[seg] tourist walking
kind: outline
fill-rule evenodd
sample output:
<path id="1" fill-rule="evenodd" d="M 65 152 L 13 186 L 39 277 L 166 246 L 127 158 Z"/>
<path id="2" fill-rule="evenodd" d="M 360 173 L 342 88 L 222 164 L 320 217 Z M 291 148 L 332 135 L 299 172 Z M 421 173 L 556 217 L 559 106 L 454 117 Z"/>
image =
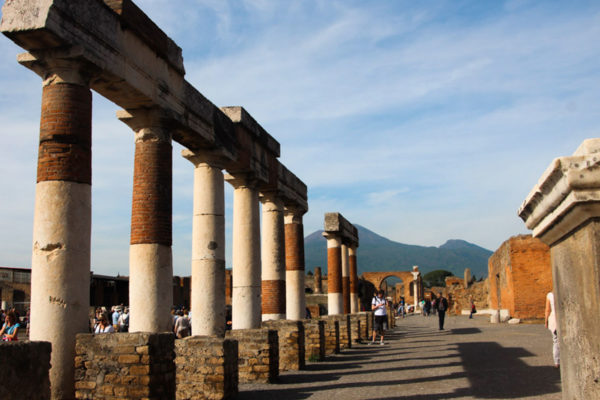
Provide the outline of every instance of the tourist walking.
<path id="1" fill-rule="evenodd" d="M 545 324 L 546 328 L 550 330 L 552 334 L 553 342 L 553 354 L 554 364 L 555 368 L 559 368 L 560 364 L 560 353 L 558 337 L 557 332 L 557 327 L 553 292 L 549 292 L 546 296 L 545 319 Z"/>
<path id="2" fill-rule="evenodd" d="M 118 331 L 121 332 L 128 332 L 129 326 L 129 318 L 128 309 L 129 308 L 125 307 L 118 320 Z"/>
<path id="3" fill-rule="evenodd" d="M 438 322 L 439 320 L 439 330 L 444 330 L 444 327 L 445 313 L 448 308 L 448 303 L 447 299 L 443 296 L 442 292 L 439 292 L 439 296 L 437 300 Z"/>
<path id="4" fill-rule="evenodd" d="M 115 331 L 113 325 L 110 324 L 109 321 L 108 315 L 106 313 L 102 313 L 98 324 L 95 329 L 95 334 L 106 333 L 114 333 Z"/>
<path id="5" fill-rule="evenodd" d="M 470 312 L 469 319 L 472 319 L 473 314 L 475 314 L 477 312 L 476 307 L 473 300 L 471 298 L 470 303 Z"/>
<path id="6" fill-rule="evenodd" d="M 184 338 L 191 335 L 191 325 L 189 320 L 187 317 L 187 312 L 178 311 L 178 317 L 175 323 L 174 328 L 174 332 L 179 339 Z"/>
<path id="7" fill-rule="evenodd" d="M 400 316 L 403 318 L 405 318 L 406 309 L 405 308 L 405 301 L 404 297 L 401 297 L 399 302 L 398 311 L 398 316 Z"/>
<path id="8" fill-rule="evenodd" d="M 376 295 L 372 301 L 372 309 L 374 312 L 374 326 L 372 336 L 372 341 L 368 344 L 375 344 L 376 336 L 379 331 L 380 337 L 380 345 L 384 345 L 384 332 L 387 327 L 387 314 L 386 305 L 387 301 L 384 297 L 384 290 L 378 290 Z"/>

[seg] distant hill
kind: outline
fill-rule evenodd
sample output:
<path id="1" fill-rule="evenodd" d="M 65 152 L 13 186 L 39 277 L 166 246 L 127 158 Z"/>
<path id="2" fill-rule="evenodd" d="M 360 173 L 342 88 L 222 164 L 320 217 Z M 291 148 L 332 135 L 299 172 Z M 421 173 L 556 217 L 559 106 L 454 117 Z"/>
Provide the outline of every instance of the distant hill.
<path id="1" fill-rule="evenodd" d="M 454 275 L 462 277 L 465 268 L 470 268 L 472 274 L 478 278 L 487 276 L 489 258 L 493 252 L 463 240 L 450 240 L 438 247 L 429 247 L 414 245 L 409 245 L 392 241 L 356 224 L 359 236 L 358 261 L 358 275 L 368 271 L 409 270 L 414 265 L 418 265 L 422 274 L 438 269 L 450 270 Z M 326 240 L 322 235 L 322 231 L 317 231 L 305 237 L 305 263 L 307 271 L 313 271 L 315 266 L 321 266 L 324 275 L 327 269 L 327 259 Z"/>

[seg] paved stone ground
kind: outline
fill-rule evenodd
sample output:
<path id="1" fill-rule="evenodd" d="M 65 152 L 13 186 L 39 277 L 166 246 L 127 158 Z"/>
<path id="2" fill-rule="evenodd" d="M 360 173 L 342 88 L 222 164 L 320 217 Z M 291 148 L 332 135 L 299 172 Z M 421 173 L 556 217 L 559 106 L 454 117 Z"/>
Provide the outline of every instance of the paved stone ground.
<path id="1" fill-rule="evenodd" d="M 306 370 L 288 372 L 281 375 L 278 384 L 241 384 L 238 399 L 275 399 L 279 400 L 310 399 L 412 399 L 416 400 L 437 399 L 561 399 L 560 372 L 553 367 L 551 352 L 552 344 L 551 335 L 542 325 L 524 324 L 519 325 L 497 324 L 492 325 L 486 316 L 478 316 L 471 320 L 466 316 L 447 317 L 444 331 L 438 331 L 437 317 L 410 316 L 404 319 L 398 319 L 398 326 L 389 333 L 384 346 L 357 345 L 320 363 L 308 363 Z"/>

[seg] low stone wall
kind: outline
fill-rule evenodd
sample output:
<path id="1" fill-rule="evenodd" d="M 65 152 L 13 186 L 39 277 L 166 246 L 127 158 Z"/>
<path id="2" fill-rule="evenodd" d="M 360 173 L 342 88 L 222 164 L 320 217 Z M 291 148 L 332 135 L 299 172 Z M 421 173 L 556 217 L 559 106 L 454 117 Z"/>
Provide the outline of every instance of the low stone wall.
<path id="1" fill-rule="evenodd" d="M 395 311 L 390 307 L 387 308 L 387 313 L 388 329 L 393 329 L 395 326 Z"/>
<path id="2" fill-rule="evenodd" d="M 43 400 L 50 399 L 50 384 L 49 377 L 51 346 L 50 342 L 32 342 L 26 341 L 8 342 L 0 341 L 0 399 L 28 399 Z"/>
<path id="3" fill-rule="evenodd" d="M 171 399 L 175 398 L 174 336 L 169 333 L 118 333 L 114 334 L 78 334 L 76 338 L 75 379 L 76 398 L 81 399 L 101 398 L 106 399 L 145 399 L 150 398 Z"/>
<path id="4" fill-rule="evenodd" d="M 217 400 L 234 398 L 238 392 L 238 341 L 206 336 L 193 336 L 175 341 L 176 391 L 176 400 L 201 399 Z"/>
<path id="5" fill-rule="evenodd" d="M 366 312 L 361 312 L 357 314 L 359 318 L 361 323 L 360 328 L 361 326 L 361 339 L 366 340 L 370 340 L 372 333 L 369 327 L 368 318 L 369 320 L 369 314 Z"/>
<path id="6" fill-rule="evenodd" d="M 239 383 L 266 382 L 273 382 L 279 377 L 279 352 L 278 335 L 276 330 L 264 329 L 241 329 L 235 330 L 227 331 L 226 338 L 238 340 L 238 357 Z"/>
<path id="7" fill-rule="evenodd" d="M 279 340 L 279 371 L 295 370 L 299 370 L 305 367 L 305 335 L 303 321 L 279 320 L 269 320 L 262 323 L 263 328 L 272 329 L 277 331 Z"/>
<path id="8" fill-rule="evenodd" d="M 351 348 L 352 344 L 351 322 L 349 314 L 345 314 L 341 315 L 337 315 L 333 316 L 339 323 L 339 342 L 340 350 Z"/>
<path id="9" fill-rule="evenodd" d="M 325 354 L 328 355 L 335 354 L 340 352 L 340 346 L 339 321 L 335 319 L 335 316 L 324 316 L 323 319 L 324 325 L 325 347 Z"/>
<path id="10" fill-rule="evenodd" d="M 326 356 L 325 351 L 326 351 L 325 342 L 325 322 L 322 320 L 314 320 L 303 320 L 305 335 L 305 357 L 306 361 L 324 361 Z"/>
<path id="11" fill-rule="evenodd" d="M 361 333 L 361 324 L 360 315 L 358 314 L 350 314 L 351 332 L 352 343 L 360 343 L 362 342 Z"/>

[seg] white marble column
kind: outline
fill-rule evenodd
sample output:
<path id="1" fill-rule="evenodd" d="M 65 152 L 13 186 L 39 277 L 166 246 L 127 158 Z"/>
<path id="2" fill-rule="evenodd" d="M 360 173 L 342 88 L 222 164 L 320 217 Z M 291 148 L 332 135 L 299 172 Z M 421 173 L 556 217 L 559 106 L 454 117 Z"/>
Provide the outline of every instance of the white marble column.
<path id="1" fill-rule="evenodd" d="M 239 174 L 234 177 L 229 175 L 225 178 L 234 188 L 233 231 L 233 248 L 232 261 L 233 265 L 232 292 L 232 329 L 251 329 L 260 328 L 261 324 L 261 267 L 260 244 L 260 225 L 258 191 L 253 181 Z"/>
<path id="2" fill-rule="evenodd" d="M 284 210 L 283 201 L 277 197 L 276 193 L 269 192 L 267 193 L 262 193 L 261 199 L 262 203 L 262 234 L 261 239 L 262 283 L 262 320 L 277 320 L 286 318 L 286 280 L 285 257 L 284 216 Z"/>
<path id="3" fill-rule="evenodd" d="M 343 313 L 342 280 L 341 271 L 341 238 L 337 235 L 327 232 L 323 233 L 327 240 L 328 264 L 328 315 L 335 315 Z"/>
<path id="4" fill-rule="evenodd" d="M 207 151 L 197 151 L 183 150 L 181 155 L 194 164 L 194 191 L 193 214 L 192 243 L 192 271 L 191 294 L 192 326 L 192 335 L 212 335 L 223 336 L 225 331 L 225 218 L 223 160 Z"/>

